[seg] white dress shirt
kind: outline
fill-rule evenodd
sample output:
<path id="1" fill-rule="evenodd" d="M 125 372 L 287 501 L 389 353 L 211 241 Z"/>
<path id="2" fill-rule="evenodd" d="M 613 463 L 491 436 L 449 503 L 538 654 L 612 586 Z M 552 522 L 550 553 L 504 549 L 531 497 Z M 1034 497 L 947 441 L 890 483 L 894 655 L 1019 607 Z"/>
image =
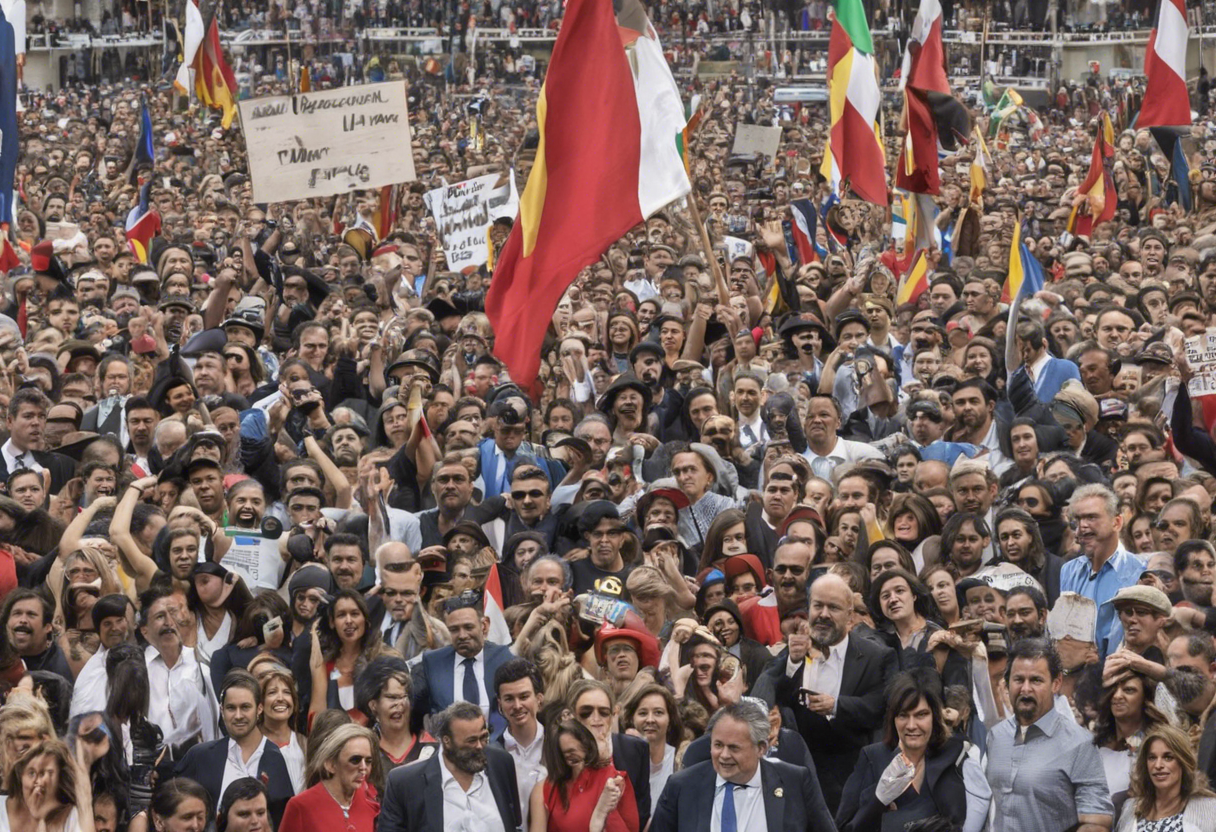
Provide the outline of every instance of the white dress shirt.
<path id="1" fill-rule="evenodd" d="M 473 775 L 472 784 L 466 793 L 450 771 L 445 757 L 441 753 L 440 761 L 443 802 L 443 832 L 506 832 L 501 815 L 493 794 L 485 770 Z"/>
<path id="2" fill-rule="evenodd" d="M 10 437 L 0 448 L 0 455 L 2 455 L 8 471 L 10 475 L 18 469 L 27 469 L 39 472 L 43 472 L 43 467 L 35 460 L 32 452 L 19 450 L 14 444 Z"/>
<path id="3" fill-rule="evenodd" d="M 800 668 L 802 671 L 802 687 L 815 693 L 830 695 L 834 700 L 838 700 L 843 673 L 844 658 L 849 644 L 849 635 L 846 634 L 843 640 L 832 646 L 826 659 L 816 656 L 808 661 L 804 661 L 801 668 L 791 660 L 787 660 L 787 676 L 793 676 Z M 829 718 L 835 714 L 835 704 L 832 713 Z"/>
<path id="4" fill-rule="evenodd" d="M 490 705 L 484 682 L 485 678 L 485 661 L 483 649 L 474 659 L 473 671 L 477 682 L 479 700 L 476 704 L 481 708 L 488 718 Z M 465 658 L 458 653 L 454 653 L 453 701 L 462 701 L 464 688 L 465 668 Z"/>
<path id="5" fill-rule="evenodd" d="M 532 743 L 526 746 L 522 745 L 516 741 L 509 728 L 503 734 L 504 747 L 514 760 L 523 818 L 522 828 L 528 829 L 528 813 L 531 793 L 536 784 L 544 781 L 548 775 L 542 756 L 544 737 L 543 725 L 536 723 L 536 734 Z"/>
<path id="6" fill-rule="evenodd" d="M 882 454 L 875 448 L 866 443 L 838 438 L 834 447 L 827 455 L 819 456 L 808 446 L 803 455 L 810 463 L 814 475 L 832 482 L 832 472 L 838 466 L 845 463 L 855 462 L 864 459 L 883 459 Z"/>
<path id="7" fill-rule="evenodd" d="M 104 663 L 109 650 L 103 646 L 88 660 L 77 677 L 73 690 L 69 715 L 72 717 L 93 711 L 104 711 L 107 699 L 107 677 Z"/>
<path id="8" fill-rule="evenodd" d="M 745 422 L 740 419 L 738 427 L 738 436 L 740 444 L 744 449 L 753 445 L 765 442 L 769 437 L 767 429 L 764 424 L 758 409 L 753 420 Z M 750 428 L 751 436 L 743 428 Z"/>
<path id="9" fill-rule="evenodd" d="M 201 672 L 192 650 L 183 648 L 176 664 L 170 669 L 154 646 L 148 646 L 145 653 L 149 673 L 150 699 L 148 719 L 162 728 L 165 743 L 171 745 L 181 744 L 201 732 L 203 741 L 210 741 L 216 738 L 215 716 L 206 695 Z"/>
<path id="10" fill-rule="evenodd" d="M 230 784 L 240 778 L 249 777 L 259 780 L 258 769 L 268 741 L 263 735 L 262 740 L 247 761 L 243 759 L 243 755 L 240 747 L 234 739 L 228 739 L 228 751 L 223 774 L 220 796 L 225 792 Z"/>
<path id="11" fill-rule="evenodd" d="M 756 770 L 745 788 L 741 788 L 736 785 L 733 797 L 736 821 L 736 829 L 740 832 L 767 832 L 767 820 L 762 791 L 761 765 L 757 764 Z M 710 832 L 722 832 L 722 809 L 727 782 L 720 775 L 716 775 L 710 828 Z"/>

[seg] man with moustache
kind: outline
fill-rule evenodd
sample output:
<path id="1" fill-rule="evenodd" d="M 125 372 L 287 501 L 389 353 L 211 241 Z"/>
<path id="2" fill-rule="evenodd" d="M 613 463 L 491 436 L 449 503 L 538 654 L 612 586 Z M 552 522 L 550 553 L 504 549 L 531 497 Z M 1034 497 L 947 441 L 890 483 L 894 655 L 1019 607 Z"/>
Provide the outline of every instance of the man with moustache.
<path id="1" fill-rule="evenodd" d="M 657 417 L 660 428 L 658 437 L 661 442 L 682 438 L 679 418 L 683 405 L 683 397 L 670 382 L 664 359 L 665 354 L 661 345 L 652 341 L 643 341 L 630 352 L 629 360 L 635 375 L 651 392 L 651 412 Z"/>
<path id="2" fill-rule="evenodd" d="M 778 645 L 786 639 L 781 626 L 783 621 L 795 613 L 804 610 L 807 602 L 806 587 L 813 555 L 811 548 L 805 541 L 790 539 L 776 549 L 767 577 L 771 591 L 745 600 L 739 605 L 746 635 L 766 646 Z"/>
<path id="3" fill-rule="evenodd" d="M 818 577 L 810 589 L 809 621 L 788 637 L 788 648 L 764 672 L 774 686 L 776 703 L 793 711 L 797 729 L 810 748 L 825 801 L 833 814 L 837 809 L 846 779 L 854 768 L 860 749 L 869 744 L 875 726 L 879 724 L 885 709 L 885 689 L 898 667 L 893 650 L 849 632 L 853 613 L 853 593 L 846 581 L 833 573 Z M 778 564 L 785 547 L 778 551 Z"/>
<path id="4" fill-rule="evenodd" d="M 421 531 L 423 548 L 431 546 L 443 545 L 444 538 L 465 516 L 465 511 L 472 501 L 474 494 L 474 483 L 461 455 L 450 451 L 436 467 L 432 477 L 431 485 L 436 501 L 435 507 L 417 513 Z"/>
<path id="5" fill-rule="evenodd" d="M 146 590 L 140 597 L 140 631 L 148 645 L 145 651 L 150 693 L 148 720 L 162 728 L 167 749 L 166 760 L 180 760 L 186 752 L 200 741 L 209 742 L 216 738 L 216 718 L 207 695 L 200 666 L 195 659 L 193 650 L 184 647 L 176 622 L 182 598 L 166 589 L 157 587 Z"/>
<path id="6" fill-rule="evenodd" d="M 227 496 L 228 509 L 227 514 L 230 525 L 245 529 L 259 529 L 266 509 L 266 500 L 263 486 L 257 480 L 250 478 L 239 481 L 229 488 Z"/>
<path id="7" fill-rule="evenodd" d="M 358 482 L 357 472 L 360 459 L 366 449 L 365 437 L 353 424 L 337 424 L 330 428 L 325 437 L 322 444 L 336 464 L 347 477 L 349 482 Z M 347 472 L 355 472 L 354 478 Z"/>
<path id="8" fill-rule="evenodd" d="M 52 635 L 53 627 L 54 607 L 44 595 L 29 588 L 16 588 L 7 595 L 0 617 L 3 621 L 9 644 L 20 658 L 26 671 L 39 670 L 54 672 L 70 682 L 75 676 L 58 642 Z"/>

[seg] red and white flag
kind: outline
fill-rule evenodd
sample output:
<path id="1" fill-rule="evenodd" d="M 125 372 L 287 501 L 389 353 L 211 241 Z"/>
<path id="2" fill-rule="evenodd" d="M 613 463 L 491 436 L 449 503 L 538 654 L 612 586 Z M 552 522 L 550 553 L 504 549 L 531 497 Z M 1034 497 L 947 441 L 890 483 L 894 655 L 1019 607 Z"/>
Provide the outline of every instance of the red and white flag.
<path id="1" fill-rule="evenodd" d="M 1191 114 L 1189 96 L 1186 83 L 1186 62 L 1188 30 L 1184 0 L 1161 0 L 1157 23 L 1149 39 L 1144 64 L 1147 77 L 1147 86 L 1135 127 L 1191 125 Z"/>
<path id="2" fill-rule="evenodd" d="M 509 645 L 513 641 L 504 614 L 503 596 L 497 564 L 493 564 L 490 569 L 484 589 L 483 599 L 484 605 L 484 614 L 489 621 L 489 631 L 486 637 L 490 642 Z"/>

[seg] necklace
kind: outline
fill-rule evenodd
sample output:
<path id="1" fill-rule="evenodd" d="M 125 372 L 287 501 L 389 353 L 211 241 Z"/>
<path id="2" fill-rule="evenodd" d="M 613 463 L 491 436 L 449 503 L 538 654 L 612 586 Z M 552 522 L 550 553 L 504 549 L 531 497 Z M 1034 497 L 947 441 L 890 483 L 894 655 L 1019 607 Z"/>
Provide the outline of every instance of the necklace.
<path id="1" fill-rule="evenodd" d="M 353 802 L 353 795 L 350 803 L 344 805 L 333 792 L 326 783 L 325 790 L 331 797 L 339 807 L 343 814 L 345 819 L 349 821 L 350 817 L 350 809 Z"/>

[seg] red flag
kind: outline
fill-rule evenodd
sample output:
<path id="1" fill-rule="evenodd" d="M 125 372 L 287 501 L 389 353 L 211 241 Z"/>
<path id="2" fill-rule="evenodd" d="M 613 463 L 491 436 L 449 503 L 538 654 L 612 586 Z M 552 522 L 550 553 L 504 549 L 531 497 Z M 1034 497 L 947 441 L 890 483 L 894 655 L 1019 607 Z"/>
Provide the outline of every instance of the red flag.
<path id="1" fill-rule="evenodd" d="M 1161 0 L 1157 22 L 1148 42 L 1144 63 L 1147 82 L 1143 102 L 1136 120 L 1136 127 L 1191 125 L 1191 113 L 1186 78 L 1186 64 L 1188 29 L 1185 0 Z"/>
<path id="2" fill-rule="evenodd" d="M 238 86 L 234 73 L 224 57 L 219 37 L 217 20 L 213 18 L 203 43 L 196 56 L 196 93 L 203 102 L 212 108 L 223 111 L 222 125 L 227 130 L 235 116 L 237 109 L 236 103 Z"/>

